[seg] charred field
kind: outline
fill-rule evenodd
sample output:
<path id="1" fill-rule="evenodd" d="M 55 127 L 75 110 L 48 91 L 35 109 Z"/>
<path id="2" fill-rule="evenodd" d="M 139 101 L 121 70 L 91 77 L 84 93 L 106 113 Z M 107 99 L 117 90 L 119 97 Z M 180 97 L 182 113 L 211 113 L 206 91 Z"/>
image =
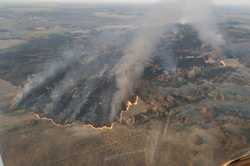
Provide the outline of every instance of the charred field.
<path id="1" fill-rule="evenodd" d="M 120 62 L 124 55 L 128 45 L 134 41 L 143 26 L 138 24 L 144 18 L 150 7 L 146 6 L 102 5 L 98 6 L 68 6 L 60 5 L 55 8 L 47 6 L 33 7 L 8 5 L 0 8 L 1 23 L 0 32 L 0 81 L 0 153 L 6 166 L 68 166 L 72 165 L 101 166 L 115 166 L 119 165 L 134 166 L 140 165 L 155 166 L 195 165 L 218 166 L 249 151 L 250 143 L 250 65 L 249 50 L 250 46 L 249 13 L 250 9 L 232 8 L 219 8 L 219 28 L 226 41 L 225 45 L 216 47 L 204 42 L 193 25 L 180 22 L 172 25 L 162 33 L 159 40 L 152 51 L 149 60 L 143 61 L 143 71 L 138 59 L 123 59 L 131 61 L 129 67 Z M 118 84 L 117 73 L 125 74 L 130 73 L 141 73 L 140 78 L 133 74 L 129 76 L 133 82 L 132 86 L 123 85 L 130 89 L 120 104 L 114 118 L 111 117 L 115 93 L 122 88 Z"/>

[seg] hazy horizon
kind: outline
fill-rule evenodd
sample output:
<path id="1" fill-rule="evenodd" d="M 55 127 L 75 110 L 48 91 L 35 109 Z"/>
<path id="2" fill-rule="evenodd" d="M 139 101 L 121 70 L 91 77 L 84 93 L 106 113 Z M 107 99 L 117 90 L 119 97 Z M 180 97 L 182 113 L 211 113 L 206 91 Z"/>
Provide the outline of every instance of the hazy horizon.
<path id="1" fill-rule="evenodd" d="M 138 3 L 154 3 L 161 0 L 2 0 L 0 3 L 2 2 L 3 3 L 131 3 L 129 4 Z M 216 5 L 250 5 L 250 1 L 248 0 L 237 0 L 239 1 L 231 0 L 213 0 Z M 171 1 L 176 1 L 174 0 L 168 0 Z"/>

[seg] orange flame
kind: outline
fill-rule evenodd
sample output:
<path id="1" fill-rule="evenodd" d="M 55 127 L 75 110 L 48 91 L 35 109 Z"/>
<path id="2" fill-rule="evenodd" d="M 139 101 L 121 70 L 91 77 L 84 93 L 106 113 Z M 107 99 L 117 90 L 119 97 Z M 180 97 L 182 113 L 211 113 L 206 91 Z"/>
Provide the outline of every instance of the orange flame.
<path id="1" fill-rule="evenodd" d="M 42 117 L 38 114 L 36 113 L 32 113 L 35 117 L 36 118 L 40 120 L 44 120 L 49 122 L 53 125 L 57 127 L 62 128 L 72 127 L 74 124 L 74 123 L 64 125 L 56 123 L 53 119 L 48 118 L 44 117 Z M 112 130 L 113 128 L 113 123 L 109 128 L 108 126 L 100 127 L 101 128 L 97 127 L 92 126 L 94 125 L 89 124 L 87 125 L 82 125 L 82 127 L 86 127 L 84 126 L 88 127 L 98 130 Z"/>
<path id="2" fill-rule="evenodd" d="M 71 124 L 62 125 L 57 123 L 52 119 L 44 117 L 42 117 L 38 114 L 36 113 L 32 113 L 35 117 L 36 118 L 40 120 L 48 121 L 49 122 L 55 126 L 58 127 L 63 128 L 70 127 L 73 125 Z"/>
<path id="3" fill-rule="evenodd" d="M 220 66 L 221 64 L 224 68 L 226 65 L 225 61 L 221 60 L 219 63 L 220 63 Z"/>
<path id="4" fill-rule="evenodd" d="M 110 127 L 106 126 L 102 127 L 95 127 L 92 125 L 82 125 L 82 127 L 85 127 L 86 126 L 96 130 L 112 130 L 114 125 L 113 122 Z"/>
<path id="5" fill-rule="evenodd" d="M 73 123 L 64 125 L 56 123 L 53 119 L 44 117 L 42 117 L 38 114 L 36 113 L 32 113 L 32 115 L 36 116 L 34 117 L 40 120 L 44 120 L 49 122 L 53 125 L 57 127 L 62 128 L 72 127 L 75 124 Z M 114 125 L 114 123 L 112 123 L 110 127 L 108 126 L 100 127 L 96 127 L 90 124 L 86 125 L 82 125 L 82 127 L 88 127 L 92 128 L 96 130 L 112 130 Z M 136 98 L 135 102 L 128 101 L 126 111 L 129 111 L 131 107 L 137 105 L 138 103 L 139 98 L 137 95 Z"/>
<path id="6" fill-rule="evenodd" d="M 128 101 L 126 109 L 126 111 L 129 111 L 131 107 L 137 105 L 138 103 L 139 97 L 137 95 L 136 98 L 135 102 Z"/>

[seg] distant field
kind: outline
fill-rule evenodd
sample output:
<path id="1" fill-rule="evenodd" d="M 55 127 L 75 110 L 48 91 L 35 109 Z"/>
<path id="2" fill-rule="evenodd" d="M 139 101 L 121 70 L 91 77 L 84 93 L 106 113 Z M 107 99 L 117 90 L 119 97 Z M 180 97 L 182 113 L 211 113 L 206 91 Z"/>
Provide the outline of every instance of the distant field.
<path id="1" fill-rule="evenodd" d="M 130 19 L 136 17 L 133 15 L 119 14 L 114 13 L 102 12 L 96 12 L 94 15 L 98 17 L 110 18 L 117 19 Z"/>
<path id="2" fill-rule="evenodd" d="M 19 45 L 26 43 L 26 41 L 25 40 L 11 39 L 9 40 L 0 40 L 0 51 L 2 49 L 6 49 L 18 46 Z"/>

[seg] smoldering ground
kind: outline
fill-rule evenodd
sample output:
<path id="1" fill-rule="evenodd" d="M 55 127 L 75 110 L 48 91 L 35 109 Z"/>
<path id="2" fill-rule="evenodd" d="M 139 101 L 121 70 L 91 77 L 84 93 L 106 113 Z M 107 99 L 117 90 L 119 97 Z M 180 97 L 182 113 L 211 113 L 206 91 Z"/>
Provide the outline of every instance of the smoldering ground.
<path id="1" fill-rule="evenodd" d="M 155 5 L 151 11 L 146 17 L 143 21 L 145 25 L 140 31 L 135 39 L 128 47 L 124 52 L 124 56 L 120 60 L 114 67 L 114 71 L 116 79 L 117 89 L 118 89 L 114 95 L 111 105 L 111 116 L 110 118 L 112 121 L 117 114 L 117 110 L 120 110 L 122 102 L 126 101 L 133 91 L 136 87 L 136 83 L 141 76 L 145 68 L 150 62 L 154 56 L 152 53 L 160 39 L 163 33 L 167 31 L 170 26 L 184 20 L 186 21 L 182 23 L 193 25 L 198 32 L 200 37 L 203 42 L 210 45 L 215 48 L 224 45 L 224 41 L 217 27 L 216 22 L 215 16 L 212 14 L 214 9 L 211 1 L 187 0 L 178 0 L 176 1 L 162 0 L 159 4 Z"/>
<path id="2" fill-rule="evenodd" d="M 105 32 L 98 33 L 97 37 L 94 37 L 88 40 L 87 46 L 83 45 L 81 41 L 75 41 L 72 47 L 62 51 L 61 59 L 52 60 L 45 66 L 43 71 L 30 77 L 27 82 L 16 97 L 14 108 L 24 107 L 36 112 L 45 114 L 47 116 L 54 119 L 58 122 L 66 123 L 78 120 L 88 123 L 93 123 L 97 121 L 96 125 L 104 125 L 104 122 L 107 122 L 110 103 L 109 98 L 104 96 L 110 96 L 115 88 L 115 83 L 109 73 L 112 67 L 120 56 L 120 50 L 125 38 L 117 40 L 119 33 L 113 34 L 110 38 L 115 41 L 107 43 L 103 33 L 110 33 L 105 31 Z"/>
<path id="3" fill-rule="evenodd" d="M 190 24 L 197 30 L 202 41 L 215 47 L 223 45 L 223 40 L 216 26 L 216 22 L 212 15 L 213 6 L 211 2 L 196 2 L 196 0 L 183 0 L 173 1 L 163 0 L 158 4 L 154 5 L 151 10 L 140 23 L 142 24 L 133 37 L 132 41 L 125 40 L 119 36 L 115 36 L 113 40 L 113 46 L 109 47 L 99 47 L 107 45 L 107 38 L 99 38 L 92 43 L 90 39 L 88 46 L 81 46 L 79 41 L 77 47 L 70 48 L 69 50 L 65 50 L 61 60 L 50 63 L 43 71 L 28 79 L 21 92 L 17 95 L 15 105 L 33 108 L 32 110 L 38 112 L 42 112 L 59 122 L 69 123 L 75 120 L 79 120 L 88 123 L 95 124 L 97 120 L 99 125 L 103 125 L 108 122 L 112 122 L 119 114 L 123 105 L 134 92 L 145 68 L 150 64 L 155 55 L 153 53 L 163 34 L 171 30 L 176 23 L 183 22 Z M 176 64 L 173 60 L 170 64 Z M 170 56 L 166 53 L 165 56 Z"/>

